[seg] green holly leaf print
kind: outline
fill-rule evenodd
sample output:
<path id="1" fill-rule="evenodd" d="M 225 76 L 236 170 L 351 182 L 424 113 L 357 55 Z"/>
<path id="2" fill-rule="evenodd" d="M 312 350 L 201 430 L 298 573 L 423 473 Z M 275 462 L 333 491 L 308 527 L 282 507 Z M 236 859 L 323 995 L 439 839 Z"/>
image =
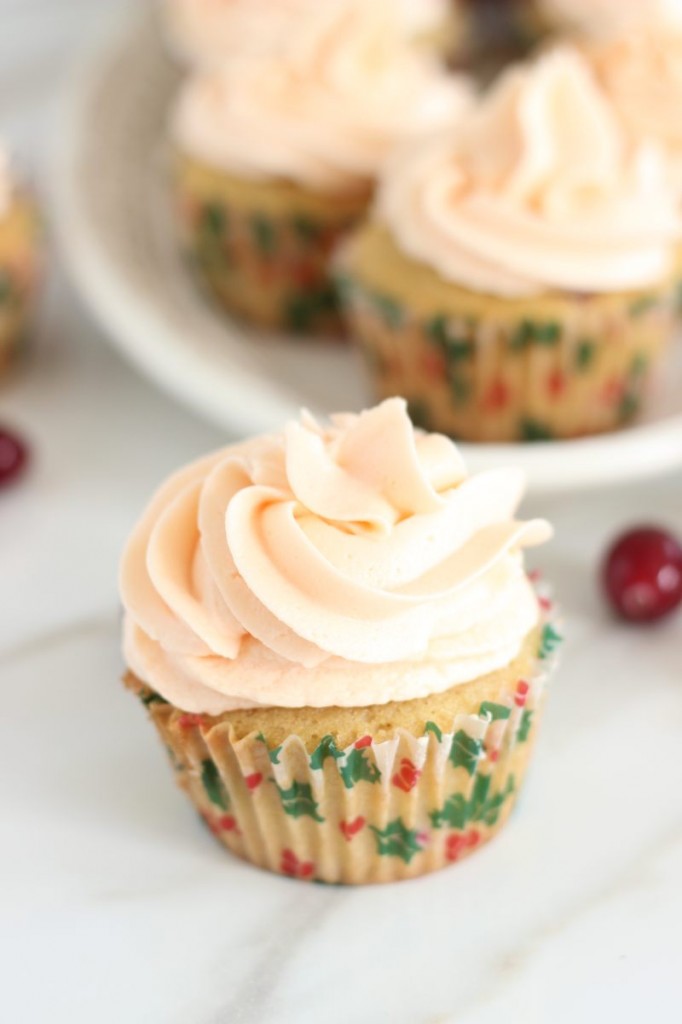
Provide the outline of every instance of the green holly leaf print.
<path id="1" fill-rule="evenodd" d="M 318 225 L 314 220 L 304 215 L 298 215 L 294 217 L 293 224 L 294 231 L 299 238 L 306 246 L 317 241 L 320 233 Z"/>
<path id="2" fill-rule="evenodd" d="M 469 818 L 469 810 L 467 802 L 465 798 L 460 792 L 449 797 L 442 809 L 431 812 L 429 816 L 432 824 L 434 828 L 438 828 L 449 827 L 454 829 L 463 830 L 467 825 Z"/>
<path id="3" fill-rule="evenodd" d="M 471 798 L 467 801 L 462 793 L 455 793 L 449 797 L 442 809 L 430 813 L 430 819 L 434 829 L 447 827 L 462 831 L 472 822 L 479 822 L 489 826 L 496 824 L 505 801 L 515 790 L 515 780 L 513 775 L 508 776 L 504 788 L 491 796 L 490 791 L 492 776 L 480 774 L 475 778 Z"/>
<path id="4" fill-rule="evenodd" d="M 166 705 L 169 703 L 165 699 L 158 694 L 152 691 L 149 691 L 140 693 L 140 699 L 143 704 L 147 708 L 154 704 Z"/>
<path id="5" fill-rule="evenodd" d="M 212 203 L 208 203 L 203 207 L 201 215 L 201 225 L 206 234 L 218 239 L 223 236 L 225 232 L 227 224 L 227 217 L 225 209 L 219 205 Z"/>
<path id="6" fill-rule="evenodd" d="M 501 720 L 505 720 L 509 718 L 511 712 L 509 707 L 495 702 L 486 701 L 481 704 L 479 710 L 480 715 L 489 716 L 491 721 Z"/>
<path id="7" fill-rule="evenodd" d="M 207 795 L 211 802 L 223 810 L 227 810 L 229 806 L 229 797 L 224 787 L 217 768 L 214 762 L 209 759 L 205 759 L 202 763 L 201 779 Z"/>
<path id="8" fill-rule="evenodd" d="M 640 406 L 640 401 L 637 395 L 630 393 L 626 393 L 623 397 L 619 405 L 618 414 L 620 421 L 626 421 L 632 419 L 638 413 Z"/>
<path id="9" fill-rule="evenodd" d="M 629 313 L 632 318 L 638 318 L 644 315 L 657 305 L 659 299 L 654 295 L 643 295 L 634 300 L 629 307 Z"/>
<path id="10" fill-rule="evenodd" d="M 640 352 L 635 355 L 632 361 L 629 372 L 631 377 L 636 379 L 644 376 L 647 371 L 649 365 L 649 361 L 646 354 Z"/>
<path id="11" fill-rule="evenodd" d="M 472 390 L 470 382 L 458 376 L 454 376 L 450 378 L 450 386 L 453 398 L 456 403 L 462 405 L 467 403 L 470 399 Z"/>
<path id="12" fill-rule="evenodd" d="M 322 739 L 311 756 L 310 759 L 310 765 L 311 769 L 321 769 L 326 759 L 331 758 L 336 761 L 343 756 L 342 751 L 338 751 L 333 735 L 325 735 Z"/>
<path id="13" fill-rule="evenodd" d="M 491 796 L 488 795 L 487 788 L 483 798 L 483 787 L 475 804 L 472 796 L 471 821 L 480 822 L 490 827 L 496 824 L 501 810 L 509 795 L 513 793 L 515 785 L 514 776 L 509 776 L 504 788 Z"/>
<path id="14" fill-rule="evenodd" d="M 561 635 L 557 633 L 553 626 L 548 622 L 544 627 L 542 632 L 540 648 L 538 656 L 543 660 L 549 657 L 562 641 Z"/>
<path id="15" fill-rule="evenodd" d="M 425 725 L 425 733 L 433 733 L 436 737 L 439 743 L 442 742 L 443 736 L 442 731 L 436 723 L 432 721 L 427 721 Z"/>
<path id="16" fill-rule="evenodd" d="M 454 767 L 463 767 L 471 777 L 473 775 L 482 751 L 482 744 L 481 740 L 471 738 L 464 730 L 459 730 L 454 734 L 449 758 Z"/>
<path id="17" fill-rule="evenodd" d="M 357 782 L 364 781 L 371 783 L 377 783 L 381 777 L 381 773 L 377 766 L 370 762 L 364 749 L 353 748 L 348 755 L 344 765 L 340 767 L 340 773 L 346 788 L 351 789 Z"/>
<path id="18" fill-rule="evenodd" d="M 389 822 L 384 830 L 369 826 L 375 836 L 377 848 L 377 853 L 381 856 L 397 856 L 409 865 L 414 856 L 423 850 L 418 838 L 419 834 L 417 830 L 408 829 L 403 823 L 401 817 Z"/>
<path id="19" fill-rule="evenodd" d="M 451 363 L 466 361 L 473 357 L 475 348 L 474 344 L 470 339 L 458 337 L 450 333 L 448 321 L 445 316 L 437 316 L 428 323 L 426 330 L 429 337 L 441 347 Z"/>
<path id="20" fill-rule="evenodd" d="M 517 741 L 522 743 L 527 741 L 532 727 L 533 711 L 525 708 L 522 715 L 517 734 Z"/>
<path id="21" fill-rule="evenodd" d="M 279 755 L 282 749 L 282 745 L 280 745 L 271 750 L 267 750 L 270 763 L 274 765 L 279 765 Z M 267 748 L 267 741 L 263 733 L 261 732 L 257 734 L 257 739 L 261 741 Z"/>
<path id="22" fill-rule="evenodd" d="M 382 296 L 376 295 L 375 302 L 384 320 L 389 328 L 396 329 L 401 326 L 403 319 L 403 312 L 402 308 L 397 301 L 387 296 Z"/>
<path id="23" fill-rule="evenodd" d="M 255 244 L 259 251 L 265 255 L 270 255 L 274 252 L 276 245 L 276 232 L 273 223 L 264 216 L 257 214 L 252 217 L 251 222 L 251 228 Z"/>
<path id="24" fill-rule="evenodd" d="M 582 372 L 586 371 L 593 364 L 596 353 L 596 346 L 594 342 L 590 340 L 582 340 L 577 346 L 575 353 L 575 364 L 578 370 Z"/>
<path id="25" fill-rule="evenodd" d="M 307 816 L 318 822 L 323 822 L 324 818 L 319 815 L 317 802 L 313 798 L 311 785 L 294 781 L 288 789 L 277 786 L 285 813 L 296 818 Z"/>
<path id="26" fill-rule="evenodd" d="M 510 339 L 509 345 L 512 350 L 517 352 L 525 349 L 532 341 L 534 330 L 532 322 L 527 320 L 523 320 L 514 331 Z"/>
<path id="27" fill-rule="evenodd" d="M 545 441 L 552 440 L 553 436 L 551 430 L 546 426 L 538 421 L 530 419 L 523 419 L 520 424 L 520 435 L 522 440 L 530 442 Z"/>
<path id="28" fill-rule="evenodd" d="M 561 336 L 561 325 L 555 321 L 547 321 L 547 322 L 535 324 L 533 341 L 537 344 L 543 346 L 551 347 L 557 344 Z"/>

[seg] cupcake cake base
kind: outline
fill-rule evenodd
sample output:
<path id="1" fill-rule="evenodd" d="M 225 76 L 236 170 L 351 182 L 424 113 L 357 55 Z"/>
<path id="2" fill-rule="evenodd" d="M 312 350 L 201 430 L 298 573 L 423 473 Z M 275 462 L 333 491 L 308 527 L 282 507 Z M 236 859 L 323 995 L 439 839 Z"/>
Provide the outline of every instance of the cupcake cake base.
<path id="1" fill-rule="evenodd" d="M 125 682 L 147 708 L 167 750 L 179 785 L 185 790 L 216 837 L 234 854 L 264 869 L 299 879 L 336 884 L 391 882 L 431 872 L 463 858 L 495 836 L 509 816 L 522 783 L 540 719 L 545 688 L 559 635 L 549 615 L 549 600 L 541 599 L 546 613 L 540 628 L 528 637 L 518 658 L 507 668 L 430 698 L 364 708 L 323 708 L 308 716 L 305 730 L 295 710 L 271 709 L 230 712 L 218 717 L 183 713 L 129 674 Z"/>
<path id="2" fill-rule="evenodd" d="M 0 220 L 0 375 L 7 371 L 25 348 L 39 273 L 38 220 L 32 201 L 24 197 L 15 198 L 5 217 Z"/>

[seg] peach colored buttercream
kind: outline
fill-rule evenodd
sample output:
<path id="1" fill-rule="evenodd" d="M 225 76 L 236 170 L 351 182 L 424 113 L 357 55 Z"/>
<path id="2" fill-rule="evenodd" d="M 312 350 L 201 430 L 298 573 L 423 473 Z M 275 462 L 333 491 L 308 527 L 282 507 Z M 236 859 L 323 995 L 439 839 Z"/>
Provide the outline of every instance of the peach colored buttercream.
<path id="1" fill-rule="evenodd" d="M 513 517 L 524 487 L 521 473 L 507 469 L 468 476 L 456 446 L 443 436 L 413 430 L 403 400 L 396 397 L 361 415 L 341 414 L 323 428 L 306 413 L 280 435 L 260 437 L 208 456 L 176 474 L 157 493 L 134 531 L 122 557 L 121 590 L 125 611 L 125 656 L 136 676 L 182 709 L 214 714 L 240 706 L 358 706 L 418 698 L 467 681 L 512 662 L 538 618 L 537 602 L 523 569 L 521 548 L 546 541 L 551 531 L 544 521 L 520 522 Z"/>
<path id="2" fill-rule="evenodd" d="M 318 9 L 287 54 L 235 61 L 217 71 L 192 75 L 181 92 L 172 120 L 172 136 L 180 149 L 206 164 L 249 179 L 284 178 L 319 191 L 353 190 L 371 184 L 396 144 L 447 123 L 455 123 L 470 100 L 470 86 L 465 78 L 446 74 L 435 60 L 407 44 L 390 1 L 380 0 L 367 4 L 360 0 Z"/>
<path id="3" fill-rule="evenodd" d="M 634 289 L 660 283 L 671 270 L 674 248 L 680 232 L 675 193 L 663 151 L 653 144 L 633 144 L 586 62 L 575 50 L 567 47 L 549 53 L 533 64 L 509 70 L 490 94 L 462 122 L 456 131 L 399 155 L 387 172 L 379 195 L 378 212 L 405 253 L 432 266 L 443 278 L 476 291 L 511 297 L 531 295 L 554 289 L 583 292 L 604 292 Z"/>

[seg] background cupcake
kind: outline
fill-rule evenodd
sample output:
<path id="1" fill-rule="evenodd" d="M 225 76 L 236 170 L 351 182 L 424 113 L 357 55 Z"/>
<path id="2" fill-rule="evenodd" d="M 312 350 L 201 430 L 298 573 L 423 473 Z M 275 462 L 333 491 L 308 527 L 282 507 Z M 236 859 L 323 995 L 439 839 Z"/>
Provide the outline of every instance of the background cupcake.
<path id="1" fill-rule="evenodd" d="M 14 182 L 8 159 L 4 153 L 0 151 L 0 374 L 7 370 L 23 346 L 30 323 L 39 272 L 39 225 L 35 206 L 28 193 Z"/>
<path id="2" fill-rule="evenodd" d="M 402 400 L 394 399 L 364 414 L 336 416 L 326 428 L 306 416 L 279 436 L 262 437 L 214 454 L 175 475 L 154 498 L 128 543 L 122 566 L 127 684 L 145 703 L 168 751 L 178 779 L 215 833 L 235 853 L 273 871 L 330 882 L 388 881 L 424 874 L 469 853 L 495 834 L 509 814 L 522 780 L 539 718 L 550 655 L 558 639 L 525 573 L 521 549 L 548 539 L 548 524 L 514 519 L 524 482 L 514 470 L 493 471 L 469 479 L 455 446 L 442 436 L 414 433 Z"/>
<path id="3" fill-rule="evenodd" d="M 350 242 L 341 262 L 350 321 L 367 354 L 379 395 L 401 392 L 409 397 L 415 416 L 423 423 L 465 439 L 493 441 L 565 437 L 607 430 L 627 422 L 638 409 L 649 373 L 669 337 L 672 320 L 672 265 L 679 229 L 675 197 L 662 154 L 653 146 L 632 147 L 585 62 L 573 51 L 565 48 L 508 73 L 455 134 L 441 136 L 396 160 L 385 176 L 373 219 Z"/>
<path id="4" fill-rule="evenodd" d="M 172 121 L 172 137 L 177 151 L 176 186 L 186 245 L 207 285 L 226 308 L 256 323 L 300 331 L 336 331 L 340 327 L 335 296 L 328 271 L 329 257 L 337 241 L 366 211 L 377 175 L 395 144 L 455 117 L 469 97 L 462 80 L 451 80 L 435 63 L 406 43 L 391 4 L 349 2 L 317 11 L 288 55 L 235 62 L 218 72 L 195 76 L 184 87 Z"/>

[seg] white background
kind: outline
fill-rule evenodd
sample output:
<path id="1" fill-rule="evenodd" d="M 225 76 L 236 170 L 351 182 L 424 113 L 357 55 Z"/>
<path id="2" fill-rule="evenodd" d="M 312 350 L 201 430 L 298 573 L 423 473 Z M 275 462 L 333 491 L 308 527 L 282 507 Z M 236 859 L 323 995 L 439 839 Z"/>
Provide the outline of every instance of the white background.
<path id="1" fill-rule="evenodd" d="M 284 881 L 232 860 L 218 848 L 173 786 L 161 751 L 137 704 L 120 687 L 116 566 L 121 543 L 151 489 L 173 467 L 226 440 L 136 377 L 106 345 L 65 282 L 55 255 L 34 356 L 18 375 L 0 386 L 0 419 L 30 439 L 34 457 L 31 472 L 17 489 L 0 493 L 0 1017 L 9 1024 L 177 1024 L 238 1024 L 516 1022 L 559 1024 L 682 1020 L 682 614 L 659 629 L 635 630 L 613 624 L 598 595 L 596 575 L 599 554 L 620 525 L 652 517 L 682 531 L 682 477 L 604 493 L 535 501 L 528 511 L 547 515 L 557 524 L 557 541 L 535 558 L 552 578 L 566 613 L 567 643 L 531 776 L 514 819 L 499 840 L 467 862 L 432 878 L 385 888 L 345 890 Z M 60 144 L 58 92 L 77 58 L 118 4 L 101 0 L 0 0 L 0 128 L 48 203 L 50 147 Z"/>

